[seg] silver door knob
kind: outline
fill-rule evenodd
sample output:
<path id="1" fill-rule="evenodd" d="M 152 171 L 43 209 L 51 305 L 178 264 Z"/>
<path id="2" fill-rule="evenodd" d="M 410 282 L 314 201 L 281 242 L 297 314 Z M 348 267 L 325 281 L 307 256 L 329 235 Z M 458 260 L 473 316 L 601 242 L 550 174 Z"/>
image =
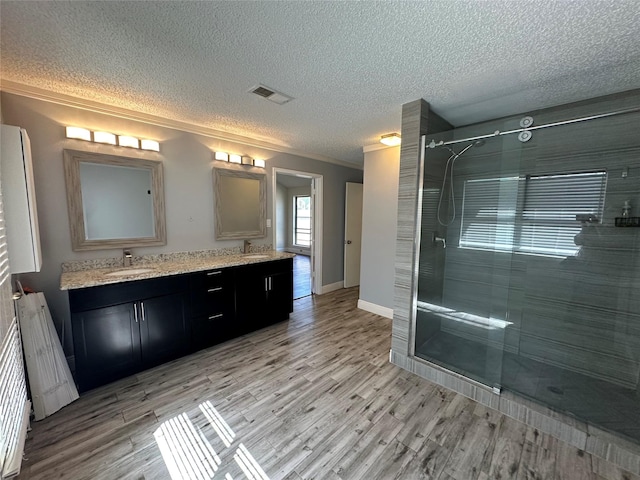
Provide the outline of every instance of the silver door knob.
<path id="1" fill-rule="evenodd" d="M 352 244 L 352 241 L 350 240 L 348 240 L 344 243 L 348 244 Z"/>

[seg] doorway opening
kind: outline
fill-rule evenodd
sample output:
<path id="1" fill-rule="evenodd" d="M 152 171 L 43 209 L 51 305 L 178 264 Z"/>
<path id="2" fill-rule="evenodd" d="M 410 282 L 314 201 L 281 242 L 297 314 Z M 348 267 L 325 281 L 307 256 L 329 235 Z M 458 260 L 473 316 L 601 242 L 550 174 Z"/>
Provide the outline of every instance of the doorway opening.
<path id="1" fill-rule="evenodd" d="M 321 293 L 322 237 L 322 176 L 314 173 L 277 168 L 273 168 L 273 243 L 276 250 L 295 253 L 294 264 L 294 300 L 316 293 Z"/>

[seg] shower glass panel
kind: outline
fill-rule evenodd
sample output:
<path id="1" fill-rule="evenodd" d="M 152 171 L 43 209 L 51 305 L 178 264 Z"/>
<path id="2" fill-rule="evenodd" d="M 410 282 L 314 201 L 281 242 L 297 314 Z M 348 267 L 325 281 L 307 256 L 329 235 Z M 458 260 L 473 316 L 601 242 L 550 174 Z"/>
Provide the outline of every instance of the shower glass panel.
<path id="1" fill-rule="evenodd" d="M 416 310 L 415 355 L 492 387 L 501 385 L 502 363 L 508 325 L 513 324 L 509 318 L 510 274 L 514 257 L 512 253 L 515 222 L 515 208 L 518 198 L 518 177 L 521 146 L 517 139 L 506 137 L 483 142 L 466 142 L 443 148 L 426 148 L 423 166 L 421 217 L 421 235 Z M 436 141 L 471 137 L 486 132 L 484 126 L 464 128 L 432 137 Z M 498 129 L 516 128 L 517 124 L 500 122 Z"/>
<path id="2" fill-rule="evenodd" d="M 450 199 L 452 159 L 445 179 L 444 170 L 453 153 L 444 147 L 425 148 L 415 332 L 415 356 L 491 386 L 500 388 L 640 442 L 640 227 L 640 200 L 640 111 L 531 131 L 531 139 L 522 143 L 516 134 L 486 138 L 484 144 L 471 147 L 453 163 L 453 203 Z M 524 115 L 532 115 L 536 126 L 640 106 L 640 92 L 634 92 L 476 125 L 428 137 L 436 142 L 516 129 Z M 458 154 L 469 142 L 448 146 Z"/>

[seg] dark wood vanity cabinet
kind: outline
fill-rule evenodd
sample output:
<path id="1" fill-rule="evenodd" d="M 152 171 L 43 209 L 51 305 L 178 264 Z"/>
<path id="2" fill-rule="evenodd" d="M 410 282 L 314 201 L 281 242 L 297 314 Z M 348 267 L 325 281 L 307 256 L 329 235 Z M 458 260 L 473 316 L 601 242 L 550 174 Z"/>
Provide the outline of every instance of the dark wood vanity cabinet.
<path id="1" fill-rule="evenodd" d="M 76 378 L 80 392 L 85 391 L 192 352 L 286 319 L 293 310 L 293 259 L 285 259 L 254 264 L 94 287 L 69 290 L 75 356 Z"/>
<path id="2" fill-rule="evenodd" d="M 293 259 L 284 259 L 276 261 L 244 266 L 236 268 L 236 284 L 237 322 L 249 330 L 255 330 L 285 320 L 293 310 Z"/>
<path id="3" fill-rule="evenodd" d="M 80 392 L 184 355 L 190 348 L 190 323 L 187 311 L 188 304 L 187 297 L 188 282 L 186 276 L 176 276 L 74 290 L 69 291 L 73 334 L 77 382 Z"/>

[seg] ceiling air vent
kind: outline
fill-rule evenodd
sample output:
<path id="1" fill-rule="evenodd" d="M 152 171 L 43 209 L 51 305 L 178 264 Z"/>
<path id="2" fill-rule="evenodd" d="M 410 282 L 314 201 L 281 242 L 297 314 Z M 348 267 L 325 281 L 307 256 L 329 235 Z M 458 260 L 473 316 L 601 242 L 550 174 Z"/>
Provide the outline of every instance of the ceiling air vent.
<path id="1" fill-rule="evenodd" d="M 277 104 L 282 105 L 292 100 L 294 98 L 284 94 L 260 84 L 253 87 L 248 91 L 262 97 Z"/>

